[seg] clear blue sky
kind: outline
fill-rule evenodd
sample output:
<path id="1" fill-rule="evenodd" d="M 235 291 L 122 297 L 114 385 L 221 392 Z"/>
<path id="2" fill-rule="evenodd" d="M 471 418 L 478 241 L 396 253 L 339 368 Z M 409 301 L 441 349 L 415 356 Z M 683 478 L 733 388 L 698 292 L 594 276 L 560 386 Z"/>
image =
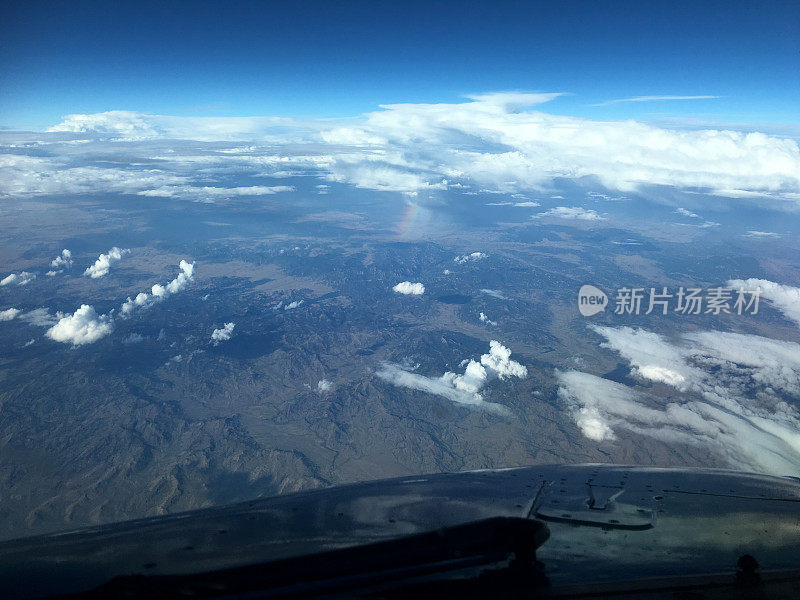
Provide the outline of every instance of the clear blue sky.
<path id="1" fill-rule="evenodd" d="M 548 105 L 547 111 L 599 118 L 683 116 L 722 120 L 796 122 L 800 109 L 800 1 L 792 1 L 548 2 L 243 2 L 232 0 L 221 2 L 48 2 L 15 0 L 0 7 L 0 125 L 39 128 L 59 121 L 62 115 L 121 109 L 161 114 L 211 116 L 243 115 L 348 116 L 375 109 L 379 103 L 456 101 L 464 94 L 504 90 L 563 92 L 572 94 Z M 608 100 L 651 95 L 721 95 L 721 99 L 645 102 L 591 106 Z"/>

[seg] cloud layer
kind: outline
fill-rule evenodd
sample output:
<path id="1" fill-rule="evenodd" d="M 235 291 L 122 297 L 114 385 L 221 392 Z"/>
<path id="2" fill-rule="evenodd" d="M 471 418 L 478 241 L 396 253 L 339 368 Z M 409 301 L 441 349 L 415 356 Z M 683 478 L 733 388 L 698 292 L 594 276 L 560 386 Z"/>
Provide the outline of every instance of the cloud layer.
<path id="1" fill-rule="evenodd" d="M 800 397 L 800 345 L 746 334 L 706 331 L 685 334 L 675 341 L 642 329 L 593 326 L 594 330 L 605 338 L 604 346 L 615 351 L 630 364 L 633 376 L 642 381 L 665 385 L 679 392 L 661 396 L 585 373 L 574 371 L 557 373 L 560 397 L 585 437 L 598 442 L 613 441 L 619 429 L 650 437 L 663 442 L 705 447 L 734 468 L 797 475 L 800 471 L 800 414 L 795 407 Z"/>
<path id="2" fill-rule="evenodd" d="M 246 194 L 270 194 L 290 187 L 221 188 L 195 179 L 199 167 L 219 172 L 248 170 L 260 174 L 309 174 L 367 189 L 409 193 L 467 188 L 514 193 L 536 191 L 550 187 L 555 179 L 594 178 L 609 189 L 632 191 L 648 184 L 705 189 L 759 202 L 759 194 L 772 194 L 794 205 L 800 198 L 800 150 L 796 141 L 763 134 L 719 129 L 674 130 L 632 121 L 599 121 L 527 109 L 553 100 L 558 94 L 495 93 L 475 96 L 461 103 L 390 104 L 356 119 L 305 121 L 271 117 L 225 119 L 172 117 L 123 111 L 69 116 L 34 143 L 49 143 L 52 151 L 63 147 L 47 138 L 63 139 L 65 132 L 85 141 L 85 153 L 108 138 L 144 147 L 159 147 L 151 168 L 102 168 L 74 160 L 83 149 L 74 145 L 62 156 L 55 152 L 43 157 L 9 153 L 0 156 L 0 195 L 118 192 L 167 197 L 216 197 Z M 197 144 L 180 144 L 175 140 L 198 140 L 202 142 L 239 141 L 236 147 L 204 150 Z M 642 97 L 624 101 L 656 100 L 660 98 Z"/>
<path id="3" fill-rule="evenodd" d="M 761 297 L 767 300 L 785 316 L 800 326 L 800 288 L 780 284 L 763 279 L 750 278 L 746 280 L 730 280 L 726 283 L 730 288 L 749 290 L 761 290 Z"/>

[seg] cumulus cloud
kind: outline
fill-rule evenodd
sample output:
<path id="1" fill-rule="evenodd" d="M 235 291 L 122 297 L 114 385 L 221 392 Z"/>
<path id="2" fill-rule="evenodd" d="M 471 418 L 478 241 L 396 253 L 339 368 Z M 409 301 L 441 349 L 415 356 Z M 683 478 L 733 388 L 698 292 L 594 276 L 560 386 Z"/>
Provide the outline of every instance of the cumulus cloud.
<path id="1" fill-rule="evenodd" d="M 418 282 L 417 283 L 413 283 L 409 281 L 405 281 L 397 284 L 392 288 L 395 292 L 406 295 L 420 295 L 424 294 L 425 288 L 423 284 Z"/>
<path id="2" fill-rule="evenodd" d="M 54 318 L 46 309 L 38 309 L 21 316 L 35 325 L 50 327 L 45 335 L 53 340 L 77 346 L 94 342 L 110 334 L 114 328 L 114 310 L 107 314 L 98 314 L 91 305 L 84 304 L 72 314 L 57 313 Z M 182 260 L 179 265 L 181 270 L 178 276 L 166 285 L 155 284 L 150 293 L 139 293 L 133 301 L 130 297 L 121 307 L 119 315 L 128 319 L 135 310 L 148 308 L 185 288 L 193 280 L 194 264 Z M 132 339 L 133 333 L 127 340 Z"/>
<path id="3" fill-rule="evenodd" d="M 215 329 L 212 331 L 211 338 L 212 341 L 215 346 L 219 344 L 220 342 L 230 340 L 235 325 L 232 321 L 224 324 L 223 328 Z"/>
<path id="4" fill-rule="evenodd" d="M 767 300 L 789 319 L 800 325 L 800 288 L 780 284 L 764 279 L 750 278 L 746 280 L 737 279 L 728 281 L 727 285 L 732 288 L 736 289 L 753 290 L 761 290 L 761 297 Z"/>
<path id="5" fill-rule="evenodd" d="M 468 262 L 476 262 L 483 259 L 487 258 L 487 254 L 480 252 L 475 251 L 469 254 L 462 255 L 454 257 L 454 262 L 458 264 L 464 264 Z"/>
<path id="6" fill-rule="evenodd" d="M 141 292 L 133 299 L 129 297 L 122 305 L 120 309 L 120 315 L 124 318 L 128 318 L 137 310 L 146 309 L 170 296 L 183 290 L 188 284 L 194 280 L 194 263 L 189 263 L 182 259 L 179 264 L 180 272 L 174 279 L 165 285 L 157 284 L 153 285 L 150 292 Z"/>
<path id="7" fill-rule="evenodd" d="M 287 304 L 283 307 L 285 311 L 296 309 L 304 303 L 304 300 L 296 300 L 298 301 L 293 301 Z"/>
<path id="8" fill-rule="evenodd" d="M 800 398 L 800 344 L 745 334 L 712 331 L 686 333 L 673 340 L 643 329 L 593 326 L 593 330 L 605 337 L 604 346 L 618 352 L 630 365 L 634 376 L 644 381 L 656 382 L 672 387 L 680 393 L 661 397 L 589 374 L 573 371 L 558 374 L 560 398 L 585 436 L 596 441 L 612 441 L 620 428 L 668 443 L 704 446 L 729 465 L 782 474 L 800 474 L 800 415 L 794 405 Z"/>
<path id="9" fill-rule="evenodd" d="M 36 274 L 24 271 L 17 273 L 13 273 L 0 280 L 0 286 L 4 286 L 12 284 L 16 284 L 21 286 L 26 285 L 35 279 L 36 279 Z"/>
<path id="10" fill-rule="evenodd" d="M 12 307 L 5 310 L 0 311 L 0 321 L 9 321 L 14 319 L 21 311 L 18 309 Z"/>
<path id="11" fill-rule="evenodd" d="M 130 249 L 122 249 L 117 247 L 113 247 L 106 253 L 101 253 L 95 263 L 87 268 L 84 272 L 84 276 L 90 277 L 94 279 L 102 277 L 108 274 L 111 265 L 122 259 L 125 255 L 130 253 Z"/>
<path id="12" fill-rule="evenodd" d="M 384 363 L 376 374 L 380 378 L 394 385 L 413 389 L 440 396 L 459 404 L 499 414 L 509 414 L 508 408 L 501 404 L 486 401 L 480 392 L 490 379 L 504 380 L 512 377 L 523 378 L 527 377 L 527 368 L 519 363 L 510 359 L 511 351 L 499 342 L 491 340 L 489 353 L 480 356 L 480 362 L 470 359 L 466 363 L 464 373 L 445 372 L 441 377 L 429 377 L 412 372 L 395 363 Z"/>
<path id="13" fill-rule="evenodd" d="M 316 388 L 319 393 L 324 393 L 331 390 L 333 386 L 332 382 L 326 379 L 321 379 L 317 384 Z"/>
<path id="14" fill-rule="evenodd" d="M 84 304 L 72 314 L 57 313 L 58 322 L 46 331 L 46 336 L 58 342 L 71 343 L 76 346 L 94 342 L 110 334 L 113 330 L 113 321 L 110 315 L 98 315 L 92 306 Z"/>
<path id="15" fill-rule="evenodd" d="M 63 249 L 59 255 L 51 261 L 50 266 L 54 269 L 65 268 L 69 268 L 73 265 L 72 255 L 71 251 L 67 249 Z"/>
<path id="16" fill-rule="evenodd" d="M 485 313 L 481 312 L 480 311 L 479 317 L 480 321 L 486 323 L 487 325 L 496 326 L 497 324 L 496 322 L 491 320 L 487 317 Z"/>
<path id="17" fill-rule="evenodd" d="M 558 206 L 541 213 L 538 213 L 537 217 L 550 217 L 564 219 L 570 219 L 592 221 L 604 220 L 604 218 L 592 209 L 585 209 L 581 207 L 572 207 Z"/>

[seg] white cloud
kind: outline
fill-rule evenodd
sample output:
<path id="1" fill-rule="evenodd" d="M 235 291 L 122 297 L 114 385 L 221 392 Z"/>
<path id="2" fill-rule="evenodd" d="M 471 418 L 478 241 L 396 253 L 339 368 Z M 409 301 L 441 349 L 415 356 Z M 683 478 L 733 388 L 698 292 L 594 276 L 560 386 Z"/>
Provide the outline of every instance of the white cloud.
<path id="1" fill-rule="evenodd" d="M 537 217 L 551 217 L 565 219 L 570 219 L 594 221 L 604 220 L 604 217 L 600 216 L 594 209 L 585 209 L 581 207 L 570 207 L 558 206 L 541 213 L 538 213 Z"/>
<path id="2" fill-rule="evenodd" d="M 487 258 L 487 254 L 480 252 L 475 251 L 469 254 L 462 255 L 454 257 L 454 262 L 458 264 L 464 264 L 468 262 L 476 262 L 483 259 Z"/>
<path id="3" fill-rule="evenodd" d="M 211 339 L 214 345 L 218 345 L 220 342 L 230 340 L 235 325 L 232 321 L 224 324 L 223 328 L 218 329 L 214 329 L 211 335 Z"/>
<path id="4" fill-rule="evenodd" d="M 150 293 L 144 292 L 140 292 L 133 300 L 129 297 L 122 305 L 120 309 L 120 313 L 123 318 L 128 318 L 137 310 L 142 309 L 146 309 L 157 303 L 162 301 L 171 295 L 179 292 L 185 288 L 190 282 L 194 280 L 194 263 L 189 263 L 182 259 L 179 264 L 180 272 L 174 279 L 165 285 L 157 284 L 152 286 Z"/>
<path id="5" fill-rule="evenodd" d="M 418 282 L 416 283 L 412 283 L 409 281 L 405 281 L 397 284 L 392 288 L 395 292 L 406 295 L 421 295 L 425 293 L 425 288 L 423 284 Z"/>
<path id="6" fill-rule="evenodd" d="M 331 390 L 333 386 L 332 382 L 326 379 L 321 379 L 317 384 L 316 388 L 319 393 L 324 393 Z"/>
<path id="7" fill-rule="evenodd" d="M 71 343 L 76 346 L 94 342 L 113 332 L 113 319 L 108 315 L 98 315 L 92 306 L 84 304 L 75 313 L 66 315 L 58 312 L 59 321 L 46 332 L 46 336 L 58 342 Z"/>
<path id="8" fill-rule="evenodd" d="M 761 289 L 761 297 L 766 299 L 789 319 L 800 325 L 800 288 L 780 284 L 762 279 L 750 278 L 746 280 L 729 280 L 726 285 L 735 289 L 756 290 Z"/>
<path id="9" fill-rule="evenodd" d="M 105 276 L 109 271 L 111 265 L 122 259 L 125 255 L 130 253 L 130 249 L 122 249 L 117 247 L 113 247 L 106 253 L 101 253 L 96 262 L 85 270 L 84 275 L 95 279 Z"/>
<path id="10" fill-rule="evenodd" d="M 51 261 L 50 266 L 55 269 L 63 267 L 64 268 L 70 268 L 73 263 L 71 251 L 67 249 L 63 249 L 60 255 L 55 258 Z"/>
<path id="11" fill-rule="evenodd" d="M 487 324 L 487 325 L 496 326 L 497 322 L 491 320 L 482 312 L 480 312 L 479 318 L 481 322 L 483 322 Z"/>
<path id="12" fill-rule="evenodd" d="M 0 311 L 0 321 L 9 321 L 14 319 L 21 311 L 13 307 L 8 309 Z"/>
<path id="13" fill-rule="evenodd" d="M 14 273 L 10 274 L 1 280 L 0 281 L 0 286 L 4 286 L 12 284 L 16 284 L 21 286 L 26 285 L 32 281 L 36 278 L 36 274 L 23 271 L 18 274 Z"/>
<path id="14" fill-rule="evenodd" d="M 396 364 L 384 363 L 376 374 L 380 378 L 396 386 L 405 387 L 444 397 L 456 403 L 500 414 L 509 414 L 509 410 L 504 405 L 485 401 L 480 392 L 487 382 L 495 378 L 502 380 L 512 377 L 525 378 L 527 374 L 527 368 L 510 358 L 511 351 L 493 339 L 490 343 L 490 352 L 481 356 L 480 361 L 468 360 L 463 374 L 448 372 L 437 378 L 413 373 Z"/>

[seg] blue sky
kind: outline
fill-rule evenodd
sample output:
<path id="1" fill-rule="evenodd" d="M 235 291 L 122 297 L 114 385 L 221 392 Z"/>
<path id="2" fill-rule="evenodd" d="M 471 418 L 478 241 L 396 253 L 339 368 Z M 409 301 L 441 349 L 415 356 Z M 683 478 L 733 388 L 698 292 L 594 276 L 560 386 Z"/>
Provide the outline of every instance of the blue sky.
<path id="1" fill-rule="evenodd" d="M 273 115 L 342 117 L 374 110 L 380 103 L 456 101 L 465 94 L 499 90 L 530 90 L 569 93 L 548 105 L 547 112 L 599 118 L 681 118 L 749 122 L 796 122 L 800 83 L 800 9 L 797 2 L 726 2 L 568 2 L 564 3 L 470 2 L 345 3 L 323 2 L 50 2 L 6 3 L 0 11 L 0 126 L 38 128 L 58 122 L 62 115 L 122 109 L 158 114 L 197 116 Z M 611 99 L 662 96 L 720 96 L 712 99 L 626 102 L 594 107 Z"/>

